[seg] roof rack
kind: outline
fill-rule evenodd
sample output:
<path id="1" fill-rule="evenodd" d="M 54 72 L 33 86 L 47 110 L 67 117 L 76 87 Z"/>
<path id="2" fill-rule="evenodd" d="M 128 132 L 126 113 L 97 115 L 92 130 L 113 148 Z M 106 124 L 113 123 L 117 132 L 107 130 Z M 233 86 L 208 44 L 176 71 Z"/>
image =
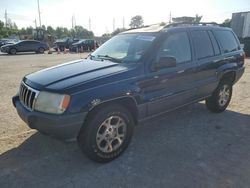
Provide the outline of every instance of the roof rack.
<path id="1" fill-rule="evenodd" d="M 218 23 L 214 22 L 201 22 L 197 23 L 189 22 L 182 22 L 178 23 L 173 23 L 169 24 L 164 27 L 165 28 L 175 27 L 183 25 L 198 26 L 220 26 Z"/>

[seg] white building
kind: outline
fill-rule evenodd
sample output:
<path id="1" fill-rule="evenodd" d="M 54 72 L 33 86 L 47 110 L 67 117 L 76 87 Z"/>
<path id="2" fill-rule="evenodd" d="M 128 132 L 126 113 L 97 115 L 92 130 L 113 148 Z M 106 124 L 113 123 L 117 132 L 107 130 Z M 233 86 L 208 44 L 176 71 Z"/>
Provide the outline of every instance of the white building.
<path id="1" fill-rule="evenodd" d="M 239 38 L 243 38 L 250 37 L 250 11 L 246 12 L 244 12 L 234 13 L 232 14 L 232 18 L 231 27 L 235 33 Z"/>

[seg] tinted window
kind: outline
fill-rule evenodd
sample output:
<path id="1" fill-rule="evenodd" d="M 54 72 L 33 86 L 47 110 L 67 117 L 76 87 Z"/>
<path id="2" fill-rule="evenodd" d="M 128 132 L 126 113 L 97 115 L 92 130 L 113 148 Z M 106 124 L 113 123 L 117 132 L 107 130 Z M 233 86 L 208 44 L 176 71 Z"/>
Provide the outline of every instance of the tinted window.
<path id="1" fill-rule="evenodd" d="M 28 44 L 39 44 L 39 42 L 35 41 L 29 41 Z"/>
<path id="2" fill-rule="evenodd" d="M 209 30 L 209 35 L 212 42 L 212 43 L 214 50 L 215 55 L 219 55 L 220 53 L 220 51 L 218 43 L 215 38 L 212 32 L 210 31 Z"/>
<path id="3" fill-rule="evenodd" d="M 190 44 L 188 36 L 186 32 L 178 32 L 180 33 L 176 33 L 172 34 L 169 36 L 167 38 L 164 42 L 160 49 L 158 56 L 158 58 L 163 57 L 172 56 L 176 58 L 177 64 L 180 63 L 191 61 L 191 53 Z"/>
<path id="4" fill-rule="evenodd" d="M 192 31 L 192 36 L 194 43 L 196 51 L 197 57 L 199 59 L 200 59 L 213 56 L 214 54 L 214 53 L 211 41 L 207 32 L 208 31 Z"/>
<path id="5" fill-rule="evenodd" d="M 219 42 L 222 48 L 222 50 L 224 53 L 233 52 L 231 51 L 236 51 L 238 48 L 239 47 L 237 42 L 232 32 L 230 31 L 214 31 L 215 35 Z"/>

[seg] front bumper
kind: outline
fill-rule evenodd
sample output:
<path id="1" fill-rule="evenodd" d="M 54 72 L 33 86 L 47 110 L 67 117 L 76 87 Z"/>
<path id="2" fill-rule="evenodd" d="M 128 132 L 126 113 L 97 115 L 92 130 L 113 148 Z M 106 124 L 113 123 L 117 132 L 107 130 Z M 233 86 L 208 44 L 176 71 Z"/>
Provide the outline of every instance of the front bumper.
<path id="1" fill-rule="evenodd" d="M 1 52 L 6 53 L 7 53 L 8 50 L 5 48 L 1 48 Z"/>
<path id="2" fill-rule="evenodd" d="M 55 115 L 43 113 L 42 112 L 32 111 L 27 110 L 21 103 L 18 96 L 14 96 L 12 99 L 13 105 L 15 106 L 19 116 L 30 128 L 35 129 L 42 133 L 61 139 L 66 140 L 71 140 L 76 138 L 84 122 L 87 112 L 83 112 L 75 114 L 69 114 Z"/>

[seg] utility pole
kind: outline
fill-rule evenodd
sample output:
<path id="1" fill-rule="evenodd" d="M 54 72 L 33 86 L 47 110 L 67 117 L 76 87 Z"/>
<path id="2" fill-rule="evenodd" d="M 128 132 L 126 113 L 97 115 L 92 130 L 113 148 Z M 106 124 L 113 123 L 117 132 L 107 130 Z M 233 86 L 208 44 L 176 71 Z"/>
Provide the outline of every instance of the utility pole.
<path id="1" fill-rule="evenodd" d="M 113 18 L 113 31 L 115 31 L 115 18 Z"/>
<path id="2" fill-rule="evenodd" d="M 8 16 L 7 15 L 7 10 L 5 8 L 5 27 L 7 27 Z"/>
<path id="3" fill-rule="evenodd" d="M 125 20 L 123 16 L 123 29 L 125 29 Z"/>
<path id="4" fill-rule="evenodd" d="M 171 12 L 170 10 L 169 21 L 169 25 L 172 21 L 172 17 Z"/>
<path id="5" fill-rule="evenodd" d="M 38 5 L 38 9 L 39 21 L 40 29 L 41 27 L 41 17 L 40 13 L 41 15 L 40 9 L 39 0 L 37 0 Z"/>
<path id="6" fill-rule="evenodd" d="M 37 23 L 36 19 L 34 20 L 35 24 L 35 28 L 37 28 Z"/>
<path id="7" fill-rule="evenodd" d="M 71 19 L 72 25 L 72 29 L 74 29 L 74 15 L 72 15 L 72 21 Z"/>
<path id="8" fill-rule="evenodd" d="M 89 16 L 89 31 L 91 31 L 91 18 Z"/>

